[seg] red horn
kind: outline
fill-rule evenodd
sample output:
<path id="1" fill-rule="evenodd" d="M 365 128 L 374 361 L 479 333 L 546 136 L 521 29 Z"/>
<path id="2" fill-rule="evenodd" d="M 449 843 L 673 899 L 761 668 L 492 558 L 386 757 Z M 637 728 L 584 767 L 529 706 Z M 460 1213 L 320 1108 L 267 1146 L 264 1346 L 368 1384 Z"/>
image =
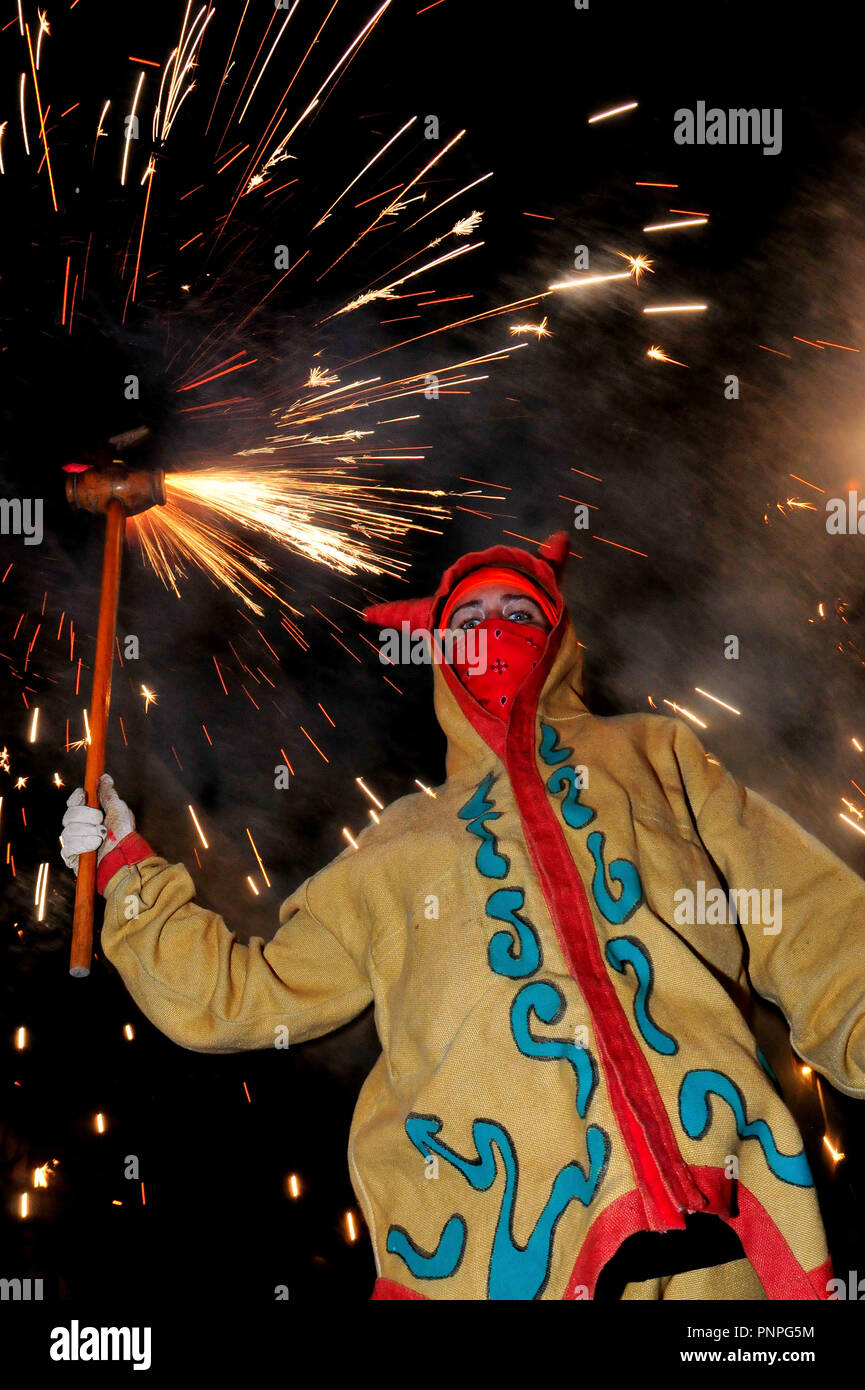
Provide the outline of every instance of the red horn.
<path id="1" fill-rule="evenodd" d="M 553 534 L 545 541 L 539 545 L 539 556 L 551 566 L 557 579 L 560 579 L 565 569 L 570 552 L 570 537 L 567 532 L 562 531 Z"/>

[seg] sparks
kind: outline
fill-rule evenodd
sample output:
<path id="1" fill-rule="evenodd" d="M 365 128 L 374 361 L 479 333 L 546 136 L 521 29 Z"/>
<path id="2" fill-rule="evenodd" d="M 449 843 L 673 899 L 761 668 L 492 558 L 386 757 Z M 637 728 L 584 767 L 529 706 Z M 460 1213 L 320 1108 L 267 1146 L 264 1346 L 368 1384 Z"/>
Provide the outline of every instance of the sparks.
<path id="1" fill-rule="evenodd" d="M 45 113 L 42 106 L 40 90 L 36 72 L 36 67 L 29 25 L 25 23 L 25 34 L 27 43 L 40 123 L 40 131 L 54 212 L 58 212 L 58 206 L 45 124 Z"/>
<path id="2" fill-rule="evenodd" d="M 651 359 L 674 365 L 679 365 L 687 368 L 687 365 L 669 357 L 659 345 L 654 345 L 647 350 L 647 356 Z"/>
<path id="3" fill-rule="evenodd" d="M 394 298 L 397 289 L 408 281 L 446 263 L 450 262 L 483 246 L 484 242 L 477 242 L 470 245 L 457 248 L 418 267 L 379 289 L 366 291 L 328 317 L 336 317 L 346 314 L 377 300 Z"/>
<path id="4" fill-rule="evenodd" d="M 548 286 L 549 291 L 573 288 L 580 288 L 590 285 L 611 281 L 631 278 L 632 270 L 621 272 L 583 276 L 579 278 L 561 282 L 556 282 Z"/>
<path id="5" fill-rule="evenodd" d="M 786 506 L 795 509 L 814 510 L 818 510 L 815 504 L 791 497 L 786 498 Z"/>
<path id="6" fill-rule="evenodd" d="M 25 108 L 25 100 L 26 74 L 22 73 L 20 77 L 19 88 L 19 106 L 25 152 L 29 158 L 30 153 L 30 149 L 27 131 Z"/>
<path id="7" fill-rule="evenodd" d="M 383 810 L 385 805 L 373 794 L 361 777 L 356 777 L 355 780 L 362 790 L 379 810 Z"/>
<path id="8" fill-rule="evenodd" d="M 412 116 L 386 143 L 360 171 L 328 208 L 314 226 L 313 231 L 323 224 L 340 201 L 391 145 L 417 120 L 417 116 Z"/>
<path id="9" fill-rule="evenodd" d="M 700 218 L 678 219 L 676 221 L 657 224 L 646 225 L 642 229 L 644 233 L 650 233 L 664 230 L 701 225 L 708 223 L 708 217 L 698 217 Z"/>
<path id="10" fill-rule="evenodd" d="M 153 138 L 155 143 L 164 143 L 168 136 L 179 109 L 195 86 L 194 80 L 184 87 L 188 75 L 195 66 L 206 28 L 215 14 L 214 9 L 201 8 L 187 32 L 187 26 L 192 0 L 187 5 L 177 45 L 166 60 L 153 117 Z"/>
<path id="11" fill-rule="evenodd" d="M 635 283 L 639 283 L 640 277 L 643 273 L 655 273 L 652 269 L 654 262 L 641 253 L 633 256 L 627 253 L 617 252 L 616 254 L 627 261 L 629 264 L 630 272 L 633 276 Z"/>
<path id="12" fill-rule="evenodd" d="M 449 235 L 460 236 L 467 236 L 473 233 L 480 224 L 484 215 L 482 211 L 475 210 L 465 217 L 457 221 L 451 229 Z"/>
<path id="13" fill-rule="evenodd" d="M 247 826 L 246 833 L 251 845 L 260 869 L 262 876 L 267 887 L 271 887 L 271 882 L 268 876 L 261 858 L 249 829 Z M 257 889 L 253 890 L 258 893 Z"/>
<path id="14" fill-rule="evenodd" d="M 695 715 L 684 707 L 668 700 L 664 699 L 664 703 L 674 710 L 675 712 L 683 715 L 691 720 L 700 727 L 706 729 L 708 726 Z"/>
<path id="15" fill-rule="evenodd" d="M 145 700 L 145 712 L 146 714 L 149 708 L 152 703 L 157 703 L 157 699 L 155 693 L 150 690 L 146 685 L 142 684 L 141 687 L 141 693 Z"/>
<path id="16" fill-rule="evenodd" d="M 529 323 L 513 325 L 509 326 L 509 331 L 512 335 L 516 335 L 528 333 L 535 333 L 539 342 L 541 338 L 553 336 L 547 328 L 548 318 L 545 316 L 538 325 Z"/>
<path id="17" fill-rule="evenodd" d="M 410 562 L 380 551 L 376 542 L 398 541 L 414 530 L 429 530 L 422 520 L 447 516 L 445 508 L 435 503 L 397 501 L 391 494 L 412 495 L 410 490 L 383 488 L 352 476 L 344 466 L 314 470 L 273 470 L 254 473 L 240 469 L 211 469 L 166 477 L 166 504 L 129 519 L 145 557 L 161 581 L 179 595 L 179 582 L 188 563 L 199 567 L 212 581 L 222 583 L 259 616 L 264 612 L 251 595 L 250 588 L 284 603 L 266 577 L 271 566 L 226 527 L 240 527 L 343 574 L 399 575 Z"/>
<path id="18" fill-rule="evenodd" d="M 634 102 L 624 104 L 589 117 L 587 123 L 591 124 L 637 108 L 638 104 L 635 100 Z"/>
<path id="19" fill-rule="evenodd" d="M 287 145 L 303 122 L 318 108 L 321 96 L 329 84 L 372 30 L 389 7 L 391 0 L 385 1 L 360 31 L 325 78 L 301 114 L 271 153 L 260 172 L 261 179 L 278 163 L 290 157 L 286 152 Z M 284 112 L 278 117 L 281 122 Z"/>
<path id="20" fill-rule="evenodd" d="M 37 9 L 37 16 L 39 24 L 39 29 L 36 50 L 36 70 L 39 70 L 41 51 L 43 36 L 51 34 L 50 26 L 47 20 L 45 12 Z"/>
<path id="21" fill-rule="evenodd" d="M 137 105 L 145 78 L 145 74 L 141 71 L 136 87 L 130 112 L 125 121 L 126 128 L 124 149 L 121 170 L 120 182 L 121 186 L 125 186 L 130 148 L 136 127 L 137 117 Z M 100 132 L 97 128 L 97 138 Z"/>
<path id="22" fill-rule="evenodd" d="M 708 692 L 698 687 L 694 687 L 695 691 L 711 701 L 737 715 L 741 715 L 741 711 L 717 698 L 712 695 Z"/>
<path id="23" fill-rule="evenodd" d="M 643 307 L 643 314 L 674 312 L 683 312 L 702 311 L 707 309 L 709 305 L 698 303 L 693 304 L 680 304 Z"/>
<path id="24" fill-rule="evenodd" d="M 202 844 L 205 849 L 209 849 L 209 846 L 194 810 L 191 804 L 188 804 L 188 809 Z"/>
<path id="25" fill-rule="evenodd" d="M 447 236 L 466 236 L 471 234 L 481 223 L 484 213 L 480 211 L 475 211 L 455 223 L 449 232 L 431 241 L 426 249 L 434 248 L 443 242 Z M 419 218 L 410 226 L 415 226 L 441 207 L 465 190 L 461 190 L 453 195 Z"/>
<path id="26" fill-rule="evenodd" d="M 311 388 L 335 385 L 339 383 L 340 379 L 336 373 L 329 372 L 327 368 L 318 366 L 311 368 L 306 385 Z"/>

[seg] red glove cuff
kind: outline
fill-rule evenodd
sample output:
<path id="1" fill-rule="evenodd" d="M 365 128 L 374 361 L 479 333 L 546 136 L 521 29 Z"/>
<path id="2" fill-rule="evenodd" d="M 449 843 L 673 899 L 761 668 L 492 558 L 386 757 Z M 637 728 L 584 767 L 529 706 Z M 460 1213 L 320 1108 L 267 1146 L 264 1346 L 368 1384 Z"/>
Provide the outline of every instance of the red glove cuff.
<path id="1" fill-rule="evenodd" d="M 108 853 L 98 865 L 96 881 L 97 891 L 103 894 L 109 881 L 117 871 L 126 866 L 133 866 L 146 858 L 154 856 L 154 851 L 149 845 L 136 831 L 132 831 L 121 839 L 113 850 Z"/>

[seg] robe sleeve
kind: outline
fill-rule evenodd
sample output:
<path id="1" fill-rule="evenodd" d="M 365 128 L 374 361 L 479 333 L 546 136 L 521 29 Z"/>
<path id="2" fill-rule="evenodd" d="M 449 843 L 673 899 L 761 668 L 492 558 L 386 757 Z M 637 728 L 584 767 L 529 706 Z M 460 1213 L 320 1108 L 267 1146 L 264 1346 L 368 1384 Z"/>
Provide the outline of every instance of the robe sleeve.
<path id="1" fill-rule="evenodd" d="M 865 883 L 853 870 L 779 808 L 735 780 L 681 721 L 673 721 L 673 750 L 690 817 L 703 844 L 744 909 L 746 891 L 754 908 L 753 890 L 781 890 L 780 913 L 772 923 L 747 908 L 739 913 L 740 927 L 747 941 L 749 973 L 755 990 L 780 1008 L 790 1027 L 792 1045 L 798 1055 L 842 1092 L 853 1097 L 865 1096 Z"/>
<path id="2" fill-rule="evenodd" d="M 330 865 L 301 885 L 279 908 L 279 927 L 269 943 L 256 936 L 242 945 L 218 914 L 195 904 L 193 882 L 185 867 L 154 855 L 118 870 L 105 887 L 106 908 L 101 940 L 105 957 L 115 966 L 136 1003 L 155 1026 L 180 1046 L 196 1052 L 231 1053 L 281 1044 L 300 1042 L 320 1036 L 355 1018 L 373 999 L 368 967 L 370 930 L 367 916 L 344 895 L 345 874 L 334 884 Z"/>

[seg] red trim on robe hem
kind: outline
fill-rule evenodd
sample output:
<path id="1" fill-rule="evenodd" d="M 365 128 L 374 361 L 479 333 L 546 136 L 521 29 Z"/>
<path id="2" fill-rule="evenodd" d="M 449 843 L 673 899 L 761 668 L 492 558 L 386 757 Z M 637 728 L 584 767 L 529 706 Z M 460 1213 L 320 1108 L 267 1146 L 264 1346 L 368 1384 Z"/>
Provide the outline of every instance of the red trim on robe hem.
<path id="1" fill-rule="evenodd" d="M 727 1222 L 739 1237 L 747 1258 L 757 1274 L 769 1300 L 828 1300 L 827 1284 L 832 1275 L 831 1258 L 807 1272 L 797 1261 L 776 1224 L 758 1199 L 741 1182 L 731 1183 L 723 1169 L 706 1166 L 692 1166 L 690 1172 L 710 1198 L 710 1212 Z M 574 1300 L 578 1288 L 585 1287 L 593 1299 L 601 1270 L 628 1237 L 645 1229 L 640 1192 L 634 1190 L 613 1201 L 591 1226 L 581 1248 L 563 1296 L 563 1300 Z M 730 1204 L 735 1189 L 739 1215 L 732 1215 Z"/>
<path id="2" fill-rule="evenodd" d="M 597 1281 L 604 1265 L 611 1259 L 625 1239 L 645 1228 L 644 1208 L 640 1192 L 632 1190 L 611 1202 L 596 1219 L 588 1231 L 579 1252 L 562 1300 L 575 1300 L 577 1287 L 587 1287 L 589 1299 L 594 1298 Z"/>
<path id="3" fill-rule="evenodd" d="M 756 1197 L 739 1182 L 733 1184 L 722 1169 L 695 1165 L 691 1171 L 710 1196 L 712 1213 L 727 1222 L 735 1232 L 770 1301 L 800 1301 L 829 1300 L 828 1283 L 834 1275 L 830 1257 L 810 1271 L 805 1271 L 797 1261 L 776 1224 Z M 640 1192 L 635 1189 L 618 1198 L 605 1209 L 589 1229 L 574 1266 L 562 1300 L 575 1300 L 577 1288 L 586 1287 L 590 1300 L 594 1295 L 600 1272 L 628 1237 L 645 1229 L 643 1203 Z M 379 1278 L 370 1297 L 375 1300 L 428 1300 L 426 1296 L 390 1280 Z M 739 1216 L 732 1215 L 729 1205 L 735 1189 Z"/>
<path id="4" fill-rule="evenodd" d="M 701 1186 L 712 1195 L 714 1210 L 725 1219 L 739 1237 L 748 1259 L 755 1270 L 770 1300 L 803 1300 L 828 1299 L 828 1290 L 819 1284 L 821 1272 L 831 1260 L 808 1272 L 796 1260 L 786 1240 L 761 1202 L 740 1181 L 735 1184 L 738 1216 L 726 1215 L 719 1209 L 724 1203 L 725 1189 L 733 1186 L 721 1168 L 696 1167 L 691 1170 L 699 1176 Z"/>
<path id="5" fill-rule="evenodd" d="M 429 1301 L 425 1295 L 409 1289 L 392 1280 L 382 1278 L 378 1278 L 375 1283 L 370 1301 L 377 1300 L 414 1300 Z"/>
<path id="6" fill-rule="evenodd" d="M 135 830 L 123 837 L 98 865 L 96 883 L 97 891 L 103 893 L 112 876 L 124 867 L 134 865 L 146 858 L 154 856 L 155 852 L 149 845 Z"/>

